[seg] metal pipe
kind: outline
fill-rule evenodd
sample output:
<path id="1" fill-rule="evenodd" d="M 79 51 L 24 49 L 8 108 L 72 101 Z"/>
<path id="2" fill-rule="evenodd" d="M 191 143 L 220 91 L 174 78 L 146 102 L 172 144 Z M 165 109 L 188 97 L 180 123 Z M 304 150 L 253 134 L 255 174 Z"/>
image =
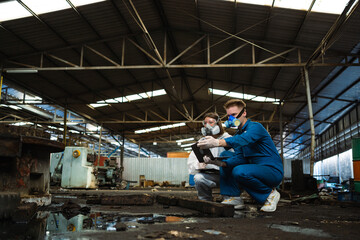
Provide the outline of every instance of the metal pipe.
<path id="1" fill-rule="evenodd" d="M 315 145 L 315 131 L 313 114 L 311 98 L 310 86 L 308 72 L 307 68 L 303 67 L 305 78 L 306 91 L 308 106 L 309 117 L 311 133 L 311 138 L 310 157 L 310 173 L 311 177 L 313 175 L 313 171 L 315 159 L 314 157 Z"/>
<path id="2" fill-rule="evenodd" d="M 31 66 L 24 68 L 4 68 L 4 72 L 11 73 L 14 71 L 27 71 L 32 70 L 33 72 L 40 71 L 72 71 L 95 70 L 105 70 L 128 69 L 161 69 L 166 68 L 170 69 L 193 68 L 247 68 L 252 67 L 256 68 L 275 67 L 304 67 L 307 63 L 276 63 L 260 64 L 256 63 L 254 64 L 250 63 L 246 63 L 242 64 L 237 64 L 184 64 L 172 65 L 166 64 L 165 66 L 159 65 L 142 65 L 112 66 L 97 66 L 75 67 L 39 67 Z M 360 63 L 312 63 L 311 66 L 316 67 L 334 67 L 338 66 L 343 67 L 356 66 L 360 66 Z M 7 61 L 20 65 L 25 65 L 20 63 L 16 63 L 12 61 Z M 153 58 L 154 61 L 158 61 L 157 60 Z"/>
<path id="3" fill-rule="evenodd" d="M 100 132 L 99 137 L 100 135 L 99 139 L 99 143 L 98 156 L 98 163 L 100 163 L 100 159 L 101 149 L 101 142 L 102 136 L 103 124 L 101 124 Z"/>
<path id="4" fill-rule="evenodd" d="M 3 83 L 3 75 L 1 70 L 0 75 L 0 102 L 1 100 L 2 87 Z"/>
<path id="5" fill-rule="evenodd" d="M 284 167 L 284 156 L 283 152 L 284 154 L 283 137 L 283 131 L 282 114 L 282 102 L 279 106 L 279 121 L 280 125 L 279 123 L 280 133 L 280 156 L 282 160 L 283 165 Z M 286 189 L 285 188 L 284 183 L 284 178 L 283 176 L 282 183 L 282 190 Z"/>
<path id="6" fill-rule="evenodd" d="M 67 128 L 67 107 L 65 107 L 64 110 L 64 125 L 63 138 L 63 142 L 66 147 Z"/>
<path id="7" fill-rule="evenodd" d="M 125 139 L 125 135 L 123 132 L 122 137 L 121 153 L 120 158 L 120 179 L 123 179 L 123 175 L 124 167 L 123 163 L 124 161 L 124 149 Z"/>

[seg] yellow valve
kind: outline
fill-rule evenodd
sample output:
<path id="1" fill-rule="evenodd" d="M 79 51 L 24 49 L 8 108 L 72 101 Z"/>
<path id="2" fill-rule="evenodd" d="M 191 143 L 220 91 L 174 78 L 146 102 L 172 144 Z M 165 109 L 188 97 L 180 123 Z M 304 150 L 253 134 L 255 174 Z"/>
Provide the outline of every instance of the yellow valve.
<path id="1" fill-rule="evenodd" d="M 76 151 L 73 151 L 72 155 L 74 158 L 78 158 L 80 155 L 81 154 L 79 150 L 74 150 Z"/>
<path id="2" fill-rule="evenodd" d="M 76 226 L 75 228 L 74 224 L 69 224 L 67 227 L 67 231 L 73 232 L 76 231 Z"/>

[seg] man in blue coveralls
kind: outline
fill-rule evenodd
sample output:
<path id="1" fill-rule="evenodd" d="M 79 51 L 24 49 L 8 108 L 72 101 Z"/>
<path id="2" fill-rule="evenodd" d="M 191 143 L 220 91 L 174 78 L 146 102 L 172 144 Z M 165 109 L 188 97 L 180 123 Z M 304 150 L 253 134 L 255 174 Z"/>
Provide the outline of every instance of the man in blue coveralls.
<path id="1" fill-rule="evenodd" d="M 223 105 L 230 119 L 224 124 L 228 127 L 236 126 L 238 129 L 234 136 L 224 139 L 216 139 L 209 135 L 204 139 L 198 142 L 198 146 L 203 149 L 215 147 L 231 147 L 236 151 L 233 153 L 228 151 L 223 152 L 222 156 L 228 156 L 227 160 L 219 161 L 204 157 L 205 162 L 220 166 L 220 190 L 225 200 L 221 203 L 234 205 L 236 210 L 244 208 L 244 203 L 240 196 L 243 189 L 258 202 L 263 205 L 260 211 L 271 212 L 276 210 L 277 204 L 280 198 L 280 194 L 275 188 L 281 183 L 283 176 L 283 166 L 282 161 L 274 144 L 270 136 L 266 130 L 260 123 L 254 122 L 246 118 L 246 105 L 241 99 L 231 99 Z"/>

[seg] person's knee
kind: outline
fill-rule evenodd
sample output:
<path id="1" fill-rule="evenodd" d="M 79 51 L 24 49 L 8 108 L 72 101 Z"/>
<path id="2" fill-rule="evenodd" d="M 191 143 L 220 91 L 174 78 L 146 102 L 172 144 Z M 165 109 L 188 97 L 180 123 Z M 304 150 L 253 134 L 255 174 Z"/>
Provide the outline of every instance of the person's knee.
<path id="1" fill-rule="evenodd" d="M 236 179 L 240 181 L 242 180 L 246 180 L 244 181 L 251 179 L 252 177 L 248 172 L 244 171 L 243 170 L 238 168 L 234 168 L 232 172 L 232 174 L 235 178 Z"/>
<path id="2" fill-rule="evenodd" d="M 194 177 L 194 182 L 196 183 L 200 183 L 204 182 L 205 178 L 202 174 L 195 174 Z"/>

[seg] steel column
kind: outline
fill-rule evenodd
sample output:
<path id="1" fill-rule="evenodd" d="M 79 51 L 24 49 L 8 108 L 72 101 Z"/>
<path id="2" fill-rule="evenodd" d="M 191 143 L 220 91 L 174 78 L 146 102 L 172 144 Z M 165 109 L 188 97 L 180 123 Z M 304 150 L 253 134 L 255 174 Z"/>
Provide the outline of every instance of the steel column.
<path id="1" fill-rule="evenodd" d="M 304 67 L 305 83 L 306 87 L 306 91 L 308 106 L 309 117 L 311 133 L 311 138 L 310 157 L 310 173 L 311 177 L 313 175 L 313 171 L 315 159 L 314 157 L 315 145 L 316 145 L 315 140 L 315 131 L 313 114 L 311 97 L 310 86 L 308 72 L 308 70 Z"/>

